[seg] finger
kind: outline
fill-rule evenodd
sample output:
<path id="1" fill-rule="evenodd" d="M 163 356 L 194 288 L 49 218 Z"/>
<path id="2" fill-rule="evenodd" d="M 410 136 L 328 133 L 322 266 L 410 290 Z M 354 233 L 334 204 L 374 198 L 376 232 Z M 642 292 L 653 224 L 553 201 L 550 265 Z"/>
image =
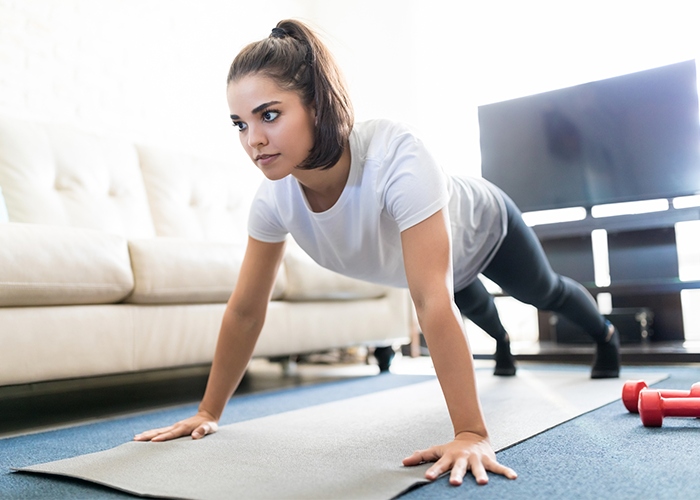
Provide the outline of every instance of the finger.
<path id="1" fill-rule="evenodd" d="M 199 439 L 203 437 L 208 434 L 215 433 L 218 429 L 218 425 L 214 423 L 205 423 L 196 428 L 191 434 L 193 439 Z"/>
<path id="2" fill-rule="evenodd" d="M 170 426 L 162 428 L 149 430 L 135 436 L 134 435 L 134 440 L 139 441 L 146 441 L 150 440 L 154 437 L 162 433 L 172 430 L 174 426 Z"/>
<path id="3" fill-rule="evenodd" d="M 411 456 L 404 459 L 403 464 L 407 466 L 412 465 L 418 465 L 424 462 L 429 462 L 438 460 L 442 455 L 437 447 L 432 447 L 432 448 L 425 450 L 418 451 L 414 452 Z"/>
<path id="4" fill-rule="evenodd" d="M 491 472 L 495 473 L 500 474 L 510 479 L 516 479 L 518 476 L 516 472 L 512 469 L 508 467 L 504 466 L 497 462 L 492 462 L 494 463 L 486 464 L 486 469 Z"/>
<path id="5" fill-rule="evenodd" d="M 483 464 L 478 456 L 472 456 L 470 461 L 471 471 L 476 480 L 477 484 L 483 485 L 488 483 L 488 476 Z"/>
<path id="6" fill-rule="evenodd" d="M 415 451 L 411 456 L 404 458 L 402 462 L 404 466 L 413 466 L 418 465 L 423 462 L 422 457 L 422 455 L 420 451 Z"/>
<path id="7" fill-rule="evenodd" d="M 467 471 L 467 460 L 464 458 L 458 458 L 455 462 L 452 469 L 449 481 L 451 485 L 458 486 L 462 484 L 465 475 Z"/>
<path id="8" fill-rule="evenodd" d="M 451 461 L 445 457 L 443 457 L 425 472 L 425 477 L 429 480 L 433 480 L 437 478 L 444 472 L 450 469 L 452 465 Z"/>
<path id="9" fill-rule="evenodd" d="M 171 430 L 163 433 L 156 436 L 151 439 L 152 442 L 158 442 L 165 441 L 181 437 L 185 435 L 189 434 L 189 430 L 185 427 L 175 427 Z"/>

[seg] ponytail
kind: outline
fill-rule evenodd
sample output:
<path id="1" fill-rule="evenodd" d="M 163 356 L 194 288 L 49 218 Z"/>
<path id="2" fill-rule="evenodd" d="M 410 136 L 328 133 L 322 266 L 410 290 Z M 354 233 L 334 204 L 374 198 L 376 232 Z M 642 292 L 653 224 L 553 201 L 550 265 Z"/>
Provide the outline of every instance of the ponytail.
<path id="1" fill-rule="evenodd" d="M 235 82 L 248 75 L 262 75 L 273 79 L 281 89 L 298 93 L 304 105 L 315 110 L 317 119 L 313 146 L 308 157 L 296 168 L 305 169 L 329 169 L 338 162 L 348 144 L 348 140 L 354 121 L 353 108 L 341 73 L 331 54 L 315 33 L 303 23 L 293 20 L 282 20 L 274 27 L 268 38 L 248 45 L 236 57 L 231 65 L 226 84 Z"/>

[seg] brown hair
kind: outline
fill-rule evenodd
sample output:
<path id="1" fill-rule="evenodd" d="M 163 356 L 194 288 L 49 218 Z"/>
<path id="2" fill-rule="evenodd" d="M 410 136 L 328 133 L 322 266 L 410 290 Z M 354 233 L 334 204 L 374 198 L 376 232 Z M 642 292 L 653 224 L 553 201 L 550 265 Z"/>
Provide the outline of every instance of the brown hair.
<path id="1" fill-rule="evenodd" d="M 354 120 L 353 108 L 341 73 L 331 54 L 316 34 L 304 24 L 295 20 L 283 20 L 278 23 L 268 38 L 249 44 L 236 56 L 229 70 L 227 84 L 237 81 L 248 75 L 260 74 L 272 78 L 281 89 L 298 93 L 304 105 L 315 110 L 317 119 L 313 145 L 308 157 L 296 168 L 307 169 L 328 169 L 337 163 L 345 150 Z"/>

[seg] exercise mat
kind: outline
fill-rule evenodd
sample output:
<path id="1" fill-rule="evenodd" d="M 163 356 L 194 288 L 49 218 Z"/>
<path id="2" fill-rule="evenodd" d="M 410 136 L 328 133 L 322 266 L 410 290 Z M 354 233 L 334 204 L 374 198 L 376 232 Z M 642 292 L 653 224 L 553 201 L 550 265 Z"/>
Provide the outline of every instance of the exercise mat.
<path id="1" fill-rule="evenodd" d="M 130 442 L 110 450 L 18 469 L 22 471 L 69 476 L 94 482 L 141 496 L 184 499 L 391 499 L 423 480 L 430 463 L 414 467 L 402 467 L 401 460 L 416 450 L 450 441 L 454 434 L 439 383 L 435 380 L 223 426 L 216 433 L 199 440 L 184 438 L 162 443 Z M 583 370 L 520 370 L 517 377 L 498 378 L 483 370 L 476 371 L 482 405 L 494 449 L 503 449 L 619 398 L 624 379 L 643 378 L 651 384 L 666 377 L 624 372 L 620 379 L 594 380 Z M 620 412 L 626 411 L 620 401 Z"/>

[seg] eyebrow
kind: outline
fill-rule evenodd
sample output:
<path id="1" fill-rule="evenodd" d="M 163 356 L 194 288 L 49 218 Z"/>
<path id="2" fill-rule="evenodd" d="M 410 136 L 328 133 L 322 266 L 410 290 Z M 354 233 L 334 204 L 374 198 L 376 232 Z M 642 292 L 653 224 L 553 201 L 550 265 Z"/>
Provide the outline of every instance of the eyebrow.
<path id="1" fill-rule="evenodd" d="M 252 114 L 256 114 L 262 111 L 268 107 L 272 105 L 279 104 L 282 102 L 278 101 L 271 101 L 262 104 L 258 106 L 252 110 Z M 230 115 L 231 120 L 240 120 L 240 117 L 237 115 Z"/>

